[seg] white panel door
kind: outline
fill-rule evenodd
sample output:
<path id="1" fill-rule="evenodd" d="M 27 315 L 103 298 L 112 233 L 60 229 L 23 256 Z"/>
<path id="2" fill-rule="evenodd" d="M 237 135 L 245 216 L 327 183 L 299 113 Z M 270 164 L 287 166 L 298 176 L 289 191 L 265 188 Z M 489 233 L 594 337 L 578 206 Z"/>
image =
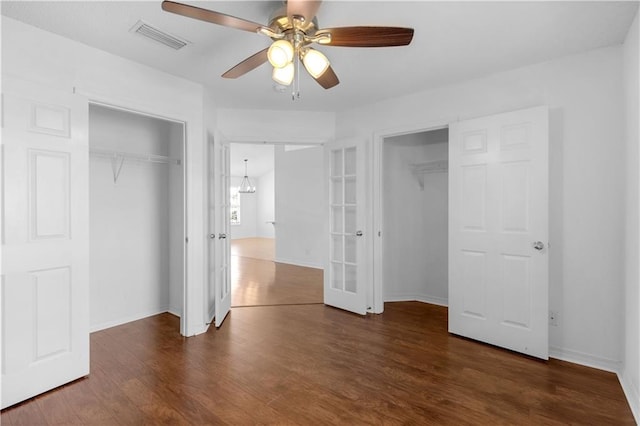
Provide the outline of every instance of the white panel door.
<path id="1" fill-rule="evenodd" d="M 328 260 L 324 275 L 324 300 L 325 304 L 360 314 L 366 314 L 367 289 L 364 263 L 366 236 L 364 232 L 366 215 L 365 208 L 365 154 L 363 141 L 343 140 L 325 144 L 325 161 L 327 173 L 327 194 L 329 209 L 329 249 Z"/>
<path id="2" fill-rule="evenodd" d="M 89 374 L 88 175 L 88 100 L 69 93 L 62 93 L 3 76 L 2 180 L 2 334 L 2 409 L 76 379 Z"/>
<path id="3" fill-rule="evenodd" d="M 231 302 L 230 257 L 230 190 L 230 153 L 228 144 L 216 140 L 214 144 L 214 154 L 215 160 L 214 165 L 216 209 L 215 216 L 215 226 L 210 235 L 210 239 L 214 240 L 215 278 L 215 326 L 220 327 L 230 310 Z"/>
<path id="4" fill-rule="evenodd" d="M 548 108 L 538 107 L 455 123 L 450 125 L 449 159 L 450 163 L 449 180 L 449 332 L 548 360 Z"/>

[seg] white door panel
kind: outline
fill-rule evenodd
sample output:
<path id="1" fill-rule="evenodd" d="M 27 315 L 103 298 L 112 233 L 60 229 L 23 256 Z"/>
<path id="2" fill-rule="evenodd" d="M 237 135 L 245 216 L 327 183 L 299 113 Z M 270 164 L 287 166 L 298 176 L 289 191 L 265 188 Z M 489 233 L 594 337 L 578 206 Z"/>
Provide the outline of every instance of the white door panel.
<path id="1" fill-rule="evenodd" d="M 211 235 L 215 245 L 215 326 L 220 327 L 230 310 L 231 300 L 230 256 L 230 152 L 228 144 L 216 140 L 214 144 L 214 152 L 215 160 L 214 165 L 216 197 L 215 228 Z"/>
<path id="2" fill-rule="evenodd" d="M 88 374 L 89 370 L 88 181 L 88 142 L 87 138 L 88 104 L 86 98 L 33 85 L 23 81 L 4 78 L 3 83 L 3 123 L 2 194 L 3 198 L 2 303 L 2 408 L 6 407 Z"/>
<path id="3" fill-rule="evenodd" d="M 366 314 L 366 300 L 367 292 L 364 266 L 366 237 L 365 232 L 365 176 L 364 169 L 365 159 L 364 142 L 355 140 L 340 140 L 325 145 L 325 162 L 328 166 L 327 187 L 327 196 L 329 207 L 329 253 L 324 275 L 324 300 L 325 304 L 360 314 Z"/>
<path id="4" fill-rule="evenodd" d="M 545 359 L 548 358 L 548 208 L 548 111 L 545 106 L 454 123 L 450 127 L 449 159 L 450 163 L 449 286 L 449 332 L 461 335 Z M 539 251 L 533 246 L 538 240 L 546 247 Z"/>

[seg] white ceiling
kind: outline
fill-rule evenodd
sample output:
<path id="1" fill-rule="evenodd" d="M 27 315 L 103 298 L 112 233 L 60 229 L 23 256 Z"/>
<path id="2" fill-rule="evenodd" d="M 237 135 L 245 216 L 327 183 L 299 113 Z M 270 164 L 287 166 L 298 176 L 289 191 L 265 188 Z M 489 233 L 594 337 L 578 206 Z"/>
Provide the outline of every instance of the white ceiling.
<path id="1" fill-rule="evenodd" d="M 263 36 L 195 20 L 162 11 L 159 1 L 46 1 L 2 1 L 2 14 L 46 30 L 203 84 L 212 89 L 218 106 L 234 108 L 256 108 L 336 111 L 496 72 L 596 48 L 622 43 L 639 5 L 637 1 L 502 2 L 342 1 L 324 1 L 318 15 L 319 26 L 383 25 L 413 27 L 415 31 L 413 42 L 408 47 L 368 48 L 319 47 L 329 58 L 342 84 L 325 91 L 307 75 L 301 77 L 302 99 L 292 103 L 290 94 L 275 92 L 267 63 L 237 80 L 221 79 L 221 74 L 245 58 L 269 45 L 270 40 Z M 270 13 L 282 2 L 262 1 L 207 1 L 186 3 L 266 24 Z M 128 31 L 139 19 L 193 43 L 177 52 Z"/>

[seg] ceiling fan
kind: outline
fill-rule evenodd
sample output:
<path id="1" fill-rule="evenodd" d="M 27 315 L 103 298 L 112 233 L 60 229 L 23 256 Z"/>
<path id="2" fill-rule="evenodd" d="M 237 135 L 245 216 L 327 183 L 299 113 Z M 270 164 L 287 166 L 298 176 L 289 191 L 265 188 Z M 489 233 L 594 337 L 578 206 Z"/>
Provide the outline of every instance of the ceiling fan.
<path id="1" fill-rule="evenodd" d="M 268 61 L 273 65 L 272 79 L 283 86 L 290 86 L 294 79 L 294 75 L 299 75 L 294 64 L 302 63 L 307 71 L 323 88 L 328 89 L 339 84 L 339 80 L 325 55 L 309 45 L 314 44 L 347 47 L 383 47 L 408 45 L 412 41 L 414 30 L 410 28 L 375 26 L 361 26 L 326 28 L 318 28 L 316 14 L 321 4 L 322 0 L 288 0 L 285 5 L 277 10 L 270 19 L 268 26 L 218 12 L 168 0 L 162 2 L 162 10 L 187 17 L 242 30 L 261 34 L 271 38 L 273 42 L 270 46 L 252 55 L 222 74 L 222 78 L 238 78 Z"/>

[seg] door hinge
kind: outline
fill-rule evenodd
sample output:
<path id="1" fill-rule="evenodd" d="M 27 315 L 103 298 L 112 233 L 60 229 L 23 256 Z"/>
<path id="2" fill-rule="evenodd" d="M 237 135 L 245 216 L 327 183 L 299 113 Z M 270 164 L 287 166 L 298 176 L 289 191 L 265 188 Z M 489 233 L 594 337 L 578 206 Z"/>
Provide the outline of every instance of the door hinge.
<path id="1" fill-rule="evenodd" d="M 189 238 L 187 237 L 185 237 L 185 243 L 188 243 L 189 242 Z"/>

